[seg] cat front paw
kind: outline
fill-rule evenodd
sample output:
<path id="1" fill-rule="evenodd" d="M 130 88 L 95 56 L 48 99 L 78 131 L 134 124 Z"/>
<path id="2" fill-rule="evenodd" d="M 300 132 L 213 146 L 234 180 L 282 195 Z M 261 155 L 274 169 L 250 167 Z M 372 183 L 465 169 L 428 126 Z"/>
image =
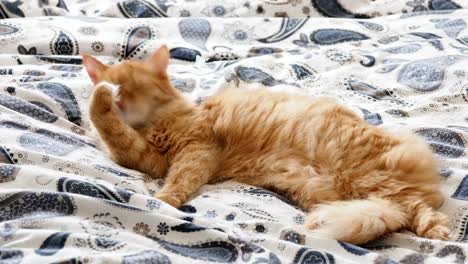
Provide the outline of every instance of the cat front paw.
<path id="1" fill-rule="evenodd" d="M 103 114 L 111 111 L 112 110 L 113 102 L 113 93 L 112 88 L 105 84 L 100 84 L 95 87 L 92 98 L 91 105 L 90 109 L 91 113 Z"/>
<path id="2" fill-rule="evenodd" d="M 178 198 L 175 196 L 171 194 L 170 194 L 159 193 L 155 195 L 154 198 L 158 199 L 176 208 L 180 208 L 182 205 L 182 201 Z"/>

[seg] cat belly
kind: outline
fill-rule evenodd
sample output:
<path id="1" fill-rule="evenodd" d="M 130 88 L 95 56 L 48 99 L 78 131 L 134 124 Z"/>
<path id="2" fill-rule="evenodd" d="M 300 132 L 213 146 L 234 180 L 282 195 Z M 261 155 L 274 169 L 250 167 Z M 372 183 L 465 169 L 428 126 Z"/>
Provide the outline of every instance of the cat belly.
<path id="1" fill-rule="evenodd" d="M 311 165 L 309 158 L 305 154 L 297 150 L 289 149 L 285 149 L 281 151 L 273 151 L 265 153 L 255 153 L 254 151 L 237 155 L 228 156 L 223 163 L 223 169 L 219 174 L 236 181 L 255 186 L 268 189 L 279 193 L 287 197 L 306 210 L 310 209 L 314 204 L 329 201 L 334 201 L 341 198 L 335 187 L 334 178 L 327 175 L 320 175 Z"/>
<path id="2" fill-rule="evenodd" d="M 249 92 L 248 96 L 242 91 L 242 96 L 238 95 L 239 91 L 230 92 L 226 96 L 215 99 L 222 107 L 216 109 L 219 113 L 213 125 L 213 133 L 216 139 L 221 145 L 235 149 L 241 152 L 254 152 L 259 153 L 274 152 L 278 153 L 292 150 L 304 153 L 311 154 L 318 134 L 316 132 L 323 122 L 323 113 L 336 106 L 335 102 L 325 99 L 314 99 L 307 97 L 257 91 Z"/>

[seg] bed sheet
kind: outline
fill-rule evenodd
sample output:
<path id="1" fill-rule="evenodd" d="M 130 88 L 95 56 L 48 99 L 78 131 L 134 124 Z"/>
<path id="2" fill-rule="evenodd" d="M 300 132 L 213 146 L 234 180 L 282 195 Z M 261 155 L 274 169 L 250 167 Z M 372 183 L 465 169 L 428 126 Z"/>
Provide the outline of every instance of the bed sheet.
<path id="1" fill-rule="evenodd" d="M 198 0 L 129 0 L 125 1 L 1 0 L 0 5 L 0 93 L 0 263 L 285 263 L 373 263 L 378 264 L 465 263 L 467 254 L 468 178 L 467 140 L 468 136 L 468 58 L 467 2 L 460 0 L 368 0 L 354 1 L 322 0 L 264 0 L 260 1 Z M 119 166 L 100 150 L 91 133 L 88 106 L 92 85 L 82 65 L 80 54 L 91 54 L 108 63 L 117 63 L 125 59 L 143 59 L 163 42 L 168 44 L 172 58 L 169 70 L 174 85 L 192 101 L 201 102 L 218 90 L 228 87 L 243 89 L 268 89 L 315 96 L 328 96 L 354 109 L 369 123 L 390 130 L 408 129 L 425 138 L 441 161 L 442 190 L 446 200 L 441 210 L 449 215 L 453 229 L 450 241 L 444 242 L 418 238 L 407 232 L 396 233 L 359 247 L 336 241 L 316 238 L 303 227 L 304 213 L 285 198 L 263 189 L 232 182 L 207 185 L 179 210 L 153 198 L 165 181 L 151 179 L 139 172 Z"/>

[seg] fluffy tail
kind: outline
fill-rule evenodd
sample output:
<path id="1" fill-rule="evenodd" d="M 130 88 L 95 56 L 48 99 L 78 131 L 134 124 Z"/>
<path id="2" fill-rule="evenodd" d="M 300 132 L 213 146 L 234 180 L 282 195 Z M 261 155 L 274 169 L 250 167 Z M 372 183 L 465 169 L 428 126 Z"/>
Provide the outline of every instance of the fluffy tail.
<path id="1" fill-rule="evenodd" d="M 338 201 L 326 204 L 319 205 L 312 209 L 306 219 L 306 226 L 313 230 L 314 235 L 338 240 L 354 244 L 363 244 L 379 237 L 385 234 L 396 231 L 404 227 L 408 226 L 408 218 L 404 210 L 398 204 L 379 198 L 372 197 L 362 200 Z"/>

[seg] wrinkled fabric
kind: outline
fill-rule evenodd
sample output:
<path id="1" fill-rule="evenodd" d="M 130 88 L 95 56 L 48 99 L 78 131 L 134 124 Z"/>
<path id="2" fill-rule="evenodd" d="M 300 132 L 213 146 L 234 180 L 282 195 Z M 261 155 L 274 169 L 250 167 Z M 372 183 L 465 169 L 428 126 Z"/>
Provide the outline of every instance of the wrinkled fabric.
<path id="1" fill-rule="evenodd" d="M 468 2 L 460 0 L 395 0 L 391 1 L 267 0 L 260 1 L 188 0 L 66 1 L 62 0 L 20 1 L 0 1 L 0 101 L 0 263 L 7 263 L 217 263 L 408 263 L 466 263 L 468 228 L 468 161 L 466 157 L 468 133 L 468 55 Z M 179 210 L 151 197 L 164 185 L 164 179 L 151 179 L 139 172 L 119 166 L 100 148 L 91 133 L 88 108 L 93 87 L 82 65 L 81 54 L 92 54 L 108 64 L 128 59 L 143 59 L 163 43 L 167 43 L 171 53 L 170 75 L 173 83 L 188 99 L 200 103 L 222 88 L 261 89 L 330 97 L 352 108 L 369 123 L 390 130 L 410 130 L 426 139 L 441 162 L 440 173 L 445 202 L 441 210 L 450 217 L 453 229 L 450 241 L 444 242 L 418 238 L 407 231 L 393 234 L 362 246 L 318 238 L 304 228 L 304 212 L 282 196 L 263 189 L 230 181 L 204 187 Z"/>

